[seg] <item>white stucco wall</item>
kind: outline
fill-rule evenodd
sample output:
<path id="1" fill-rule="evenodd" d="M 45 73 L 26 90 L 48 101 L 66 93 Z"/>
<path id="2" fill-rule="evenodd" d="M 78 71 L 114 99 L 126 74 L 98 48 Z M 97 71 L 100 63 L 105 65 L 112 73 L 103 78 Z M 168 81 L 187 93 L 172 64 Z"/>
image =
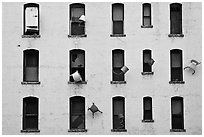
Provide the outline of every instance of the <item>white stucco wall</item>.
<path id="1" fill-rule="evenodd" d="M 183 71 L 183 78 L 186 84 L 169 84 L 170 78 L 170 49 L 182 49 L 183 57 L 183 68 L 187 65 L 192 58 L 202 62 L 202 25 L 202 3 L 182 3 L 183 13 L 183 38 L 179 37 L 173 38 L 168 37 L 170 29 L 169 24 L 170 20 L 169 3 L 152 3 L 152 20 L 153 28 L 141 28 L 142 8 L 142 3 L 124 3 L 124 32 L 127 37 L 109 37 L 112 32 L 111 11 L 111 3 L 93 3 L 85 2 L 86 26 L 86 31 L 87 37 L 83 38 L 68 38 L 69 3 L 40 3 L 40 38 L 22 38 L 23 22 L 23 3 L 10 3 L 2 2 L 2 59 L 2 133 L 5 134 L 202 134 L 202 128 L 202 64 L 198 66 L 195 74 L 193 75 L 188 71 Z M 39 125 L 40 133 L 21 133 L 22 125 L 22 102 L 23 98 L 29 95 L 39 97 Z M 76 95 L 85 96 L 86 120 L 86 128 L 88 131 L 84 133 L 72 133 L 68 132 L 69 126 L 69 98 Z M 82 85 L 68 84 L 69 76 L 69 50 L 79 48 L 85 50 L 86 77 L 87 83 Z M 39 77 L 41 84 L 37 85 L 22 85 L 23 75 L 23 50 L 30 48 L 39 49 Z M 126 73 L 125 78 L 128 84 L 110 84 L 112 77 L 112 49 L 121 49 L 125 50 L 125 64 L 130 70 Z M 177 133 L 170 132 L 171 126 L 171 110 L 170 103 L 171 97 L 178 95 L 184 97 L 184 126 L 186 132 Z M 125 124 L 127 132 L 121 133 L 111 132 L 112 126 L 112 97 L 119 95 L 125 97 Z M 152 56 L 155 61 L 153 68 L 154 75 L 148 76 L 141 75 L 142 69 L 142 49 L 152 49 Z M 143 104 L 142 100 L 144 96 L 151 96 L 153 103 L 153 115 L 154 123 L 142 123 L 143 113 Z M 91 106 L 93 101 L 103 113 L 96 113 L 94 120 L 87 108 Z"/>

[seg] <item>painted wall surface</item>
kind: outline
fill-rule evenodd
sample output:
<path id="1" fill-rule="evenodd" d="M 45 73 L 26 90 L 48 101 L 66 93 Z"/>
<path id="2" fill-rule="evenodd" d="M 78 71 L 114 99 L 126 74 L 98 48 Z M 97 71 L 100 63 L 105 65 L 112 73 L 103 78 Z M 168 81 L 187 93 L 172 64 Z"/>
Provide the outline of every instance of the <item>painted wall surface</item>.
<path id="1" fill-rule="evenodd" d="M 69 3 L 39 3 L 40 7 L 40 38 L 22 38 L 23 28 L 23 3 L 3 2 L 2 7 L 2 66 L 2 133 L 7 134 L 101 134 L 202 134 L 202 64 L 198 66 L 194 75 L 188 70 L 183 71 L 183 78 L 186 84 L 169 84 L 170 78 L 170 49 L 181 49 L 183 53 L 183 67 L 187 66 L 191 59 L 202 60 L 202 3 L 182 3 L 183 19 L 183 31 L 184 37 L 168 37 L 170 30 L 170 18 L 169 3 L 152 2 L 152 20 L 153 28 L 141 28 L 142 18 L 142 3 L 124 3 L 124 32 L 127 37 L 109 37 L 112 32 L 111 12 L 111 3 L 93 3 L 85 2 L 86 28 L 87 37 L 81 38 L 68 38 L 69 26 Z M 22 102 L 23 98 L 28 96 L 34 96 L 39 98 L 39 133 L 21 133 L 22 125 Z M 78 95 L 85 97 L 86 119 L 86 126 L 87 132 L 79 133 L 68 132 L 69 126 L 69 98 Z M 22 85 L 23 77 L 23 49 L 38 49 L 40 54 L 39 59 L 39 78 L 41 83 L 38 85 Z M 85 50 L 86 78 L 87 84 L 68 84 L 69 78 L 69 50 L 78 48 Z M 126 84 L 110 84 L 112 77 L 112 49 L 123 49 L 125 52 L 125 64 L 130 69 L 125 75 Z M 128 132 L 111 132 L 112 127 L 112 97 L 119 95 L 125 97 L 125 125 Z M 170 132 L 171 126 L 171 96 L 182 96 L 184 99 L 184 127 L 187 132 Z M 154 75 L 141 75 L 142 69 L 142 49 L 152 49 L 152 58 L 156 61 L 153 66 Z M 143 123 L 143 97 L 151 95 L 153 102 L 153 123 Z M 103 113 L 96 113 L 93 120 L 91 112 L 87 110 L 92 104 L 93 101 Z"/>

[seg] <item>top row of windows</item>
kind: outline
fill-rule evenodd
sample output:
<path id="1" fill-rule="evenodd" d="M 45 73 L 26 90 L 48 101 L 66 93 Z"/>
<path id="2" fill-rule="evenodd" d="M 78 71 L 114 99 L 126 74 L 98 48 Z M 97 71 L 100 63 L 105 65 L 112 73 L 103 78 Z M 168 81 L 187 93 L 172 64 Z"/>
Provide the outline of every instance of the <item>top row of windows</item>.
<path id="1" fill-rule="evenodd" d="M 39 33 L 40 29 L 39 16 L 39 4 L 33 3 L 26 3 L 28 4 L 24 4 L 24 20 L 23 37 L 40 37 Z M 79 3 L 73 3 L 75 4 L 70 4 L 70 12 L 69 19 L 70 23 L 69 29 L 70 27 L 69 37 L 78 36 L 82 37 L 86 37 L 85 28 L 86 19 L 85 16 L 85 4 Z M 112 4 L 112 32 L 111 36 L 116 37 L 114 36 L 119 37 L 125 36 L 124 31 L 124 4 L 120 3 L 116 3 Z M 182 36 L 183 38 L 182 29 L 182 4 L 178 3 L 173 3 L 171 4 L 170 5 L 170 35 L 168 36 Z M 142 7 L 143 7 L 143 14 L 142 23 L 143 23 L 141 27 L 144 28 L 152 28 L 152 26 L 151 4 L 149 3 L 144 3 Z"/>

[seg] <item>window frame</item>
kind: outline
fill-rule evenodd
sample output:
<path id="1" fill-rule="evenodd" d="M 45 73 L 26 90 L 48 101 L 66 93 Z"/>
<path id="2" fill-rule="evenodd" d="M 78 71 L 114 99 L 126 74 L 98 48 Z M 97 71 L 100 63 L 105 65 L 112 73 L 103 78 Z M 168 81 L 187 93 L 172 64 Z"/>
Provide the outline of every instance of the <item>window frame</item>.
<path id="1" fill-rule="evenodd" d="M 144 59 L 145 61 L 145 54 L 149 54 L 150 56 L 150 61 L 152 58 L 152 51 L 149 49 L 145 49 L 145 51 L 144 49 L 142 53 L 143 55 L 143 60 L 142 58 L 143 66 L 143 71 L 140 73 L 143 75 L 153 75 L 154 73 L 152 70 L 152 64 L 151 66 L 147 63 L 145 63 Z M 149 71 L 145 69 L 148 68 L 149 70 Z"/>
<path id="2" fill-rule="evenodd" d="M 147 96 L 143 98 L 143 118 L 142 122 L 154 122 L 153 118 L 153 114 L 152 103 L 152 97 Z M 146 116 L 148 112 L 147 111 L 145 108 L 146 108 L 145 101 L 150 101 L 150 106 L 151 106 L 150 110 L 148 110 L 151 115 L 150 117 L 152 117 L 150 119 L 146 118 L 148 116 Z"/>
<path id="3" fill-rule="evenodd" d="M 23 5 L 23 33 L 22 38 L 40 38 L 41 37 L 40 34 L 40 14 L 39 9 L 40 11 L 39 4 L 35 3 L 27 3 Z M 38 10 L 38 27 L 37 25 L 38 29 L 37 34 L 33 33 L 35 34 L 26 34 L 25 29 L 26 31 L 26 8 L 30 8 L 28 7 L 36 7 Z"/>
<path id="4" fill-rule="evenodd" d="M 122 3 L 113 3 L 112 6 L 112 34 L 109 36 L 114 37 L 125 37 L 126 35 L 124 33 L 124 4 Z M 120 7 L 121 5 L 122 11 L 122 16 L 123 16 L 122 20 L 114 20 L 114 13 L 113 15 L 114 11 L 115 6 L 116 7 L 119 6 Z M 114 29 L 116 25 L 115 24 L 118 23 L 122 23 L 122 27 L 121 30 L 122 28 L 122 33 L 115 33 L 115 29 Z"/>
<path id="5" fill-rule="evenodd" d="M 78 20 L 72 20 L 72 14 L 71 16 L 72 12 L 72 8 L 73 9 L 77 7 L 79 7 L 83 8 L 84 16 L 85 14 L 85 10 L 86 12 L 85 8 L 85 4 L 81 3 L 73 3 L 69 5 L 69 33 L 68 37 L 72 37 L 70 38 L 75 37 L 87 37 L 86 32 L 86 22 Z M 72 26 L 73 28 L 72 24 L 75 23 L 77 23 L 80 27 L 81 23 L 83 26 L 83 30 L 82 28 L 83 33 L 79 34 L 72 34 L 72 29 L 73 31 Z"/>
<path id="6" fill-rule="evenodd" d="M 177 96 L 175 96 L 171 98 L 171 125 L 172 129 L 171 127 L 170 132 L 186 132 L 186 130 L 184 128 L 184 103 L 183 99 L 184 101 L 183 97 Z M 173 101 L 180 101 L 181 105 L 182 112 L 181 110 L 181 113 L 183 114 L 173 114 Z M 181 118 L 182 122 L 181 128 L 178 129 L 173 127 L 174 124 L 173 123 L 174 120 L 173 119 L 174 117 Z M 178 116 L 173 116 L 175 115 L 180 115 Z"/>
<path id="7" fill-rule="evenodd" d="M 182 4 L 180 3 L 171 3 L 169 7 L 170 7 L 170 34 L 167 36 L 172 37 L 184 37 L 183 31 L 183 27 L 182 23 L 183 25 L 182 16 Z M 174 18 L 173 15 L 174 15 L 176 14 L 178 15 L 175 15 L 180 17 L 180 19 L 176 18 L 176 21 L 172 19 Z M 174 8 L 178 8 L 180 10 L 176 13 L 174 13 L 176 12 L 171 10 Z M 175 25 L 174 27 L 175 23 L 177 27 L 176 28 L 179 28 L 179 30 L 174 30 L 175 28 Z"/>
<path id="8" fill-rule="evenodd" d="M 182 50 L 178 49 L 173 49 L 171 50 L 170 51 L 170 82 L 168 83 L 173 84 L 184 84 L 185 82 L 183 80 L 183 55 Z M 181 59 L 180 62 L 181 66 L 179 67 L 172 67 L 173 62 L 172 60 L 173 54 L 179 54 Z M 175 73 L 179 73 L 180 77 L 178 76 L 175 77 L 175 75 L 174 77 Z"/>
<path id="9" fill-rule="evenodd" d="M 36 49 L 27 49 L 23 51 L 23 82 L 20 83 L 22 84 L 40 84 L 39 77 L 39 51 Z M 25 76 L 29 74 L 25 72 L 27 71 L 25 70 L 29 67 L 25 64 L 27 64 L 26 61 L 29 55 L 34 55 L 34 58 L 37 57 L 36 62 L 37 60 L 37 65 L 32 68 L 36 68 L 37 73 L 34 75 L 36 75 L 36 79 L 38 80 L 26 80 L 26 77 L 28 76 Z"/>
<path id="10" fill-rule="evenodd" d="M 126 130 L 125 126 L 126 128 L 125 123 L 125 98 L 121 96 L 116 96 L 112 98 L 112 125 L 113 123 L 112 127 L 111 132 L 127 132 L 127 128 Z M 124 122 L 123 120 L 124 124 L 124 127 L 122 128 L 117 128 L 113 126 L 115 125 L 114 122 L 115 122 L 114 119 L 115 114 L 114 113 L 115 107 L 115 103 L 114 102 L 116 101 L 121 101 L 123 105 L 122 107 L 123 111 L 123 115 L 124 119 L 123 117 Z"/>
<path id="11" fill-rule="evenodd" d="M 86 65 L 85 61 L 86 59 L 85 50 L 79 49 L 73 49 L 69 51 L 69 75 L 70 73 L 69 78 L 68 84 L 87 84 L 86 77 Z M 74 54 L 80 54 L 84 55 L 84 59 L 83 61 L 84 67 L 72 67 L 72 55 Z M 74 69 L 76 69 L 76 70 L 80 69 L 80 72 L 79 73 L 82 78 L 82 81 L 78 82 L 74 82 L 76 81 L 72 80 L 72 78 L 71 74 L 75 73 L 71 71 Z M 81 72 L 84 73 L 82 76 Z"/>
<path id="12" fill-rule="evenodd" d="M 122 49 L 115 49 L 113 50 L 112 51 L 112 79 L 111 84 L 126 84 L 125 78 L 125 74 L 123 73 L 122 73 L 121 69 L 125 64 L 125 53 L 123 52 L 126 52 Z M 114 54 L 121 54 L 123 60 L 120 62 L 122 62 L 122 66 L 120 67 L 116 67 L 114 66 L 115 62 L 114 58 Z M 119 75 L 115 74 L 118 73 L 119 73 Z M 116 80 L 119 79 L 121 80 Z"/>
<path id="13" fill-rule="evenodd" d="M 69 100 L 70 101 L 69 104 L 70 109 L 69 110 L 70 114 L 69 119 L 70 120 L 69 123 L 69 128 L 68 132 L 87 132 L 86 125 L 86 121 L 85 106 L 85 97 L 79 96 L 72 96 L 74 97 L 70 97 Z M 73 109 L 73 103 L 76 102 L 74 103 L 78 102 L 82 102 L 83 106 L 82 105 L 83 109 L 83 112 L 79 113 L 83 115 L 83 124 L 84 128 L 74 128 L 72 127 L 73 125 L 72 126 L 73 122 L 72 124 Z"/>
<path id="14" fill-rule="evenodd" d="M 143 3 L 142 6 L 142 23 L 141 28 L 153 28 L 152 21 L 152 10 L 151 12 L 152 8 L 151 7 L 151 3 Z M 145 16 L 144 13 L 144 11 L 145 5 L 148 9 L 149 7 L 149 13 L 150 15 L 149 16 Z M 144 18 L 149 18 L 150 20 L 150 24 L 149 25 L 145 25 L 144 22 Z"/>
<path id="15" fill-rule="evenodd" d="M 39 127 L 39 99 L 36 97 L 30 96 L 28 97 L 24 97 L 23 100 L 23 108 L 22 123 L 22 128 L 21 132 L 40 132 Z M 26 121 L 26 117 L 37 117 L 37 121 L 34 122 L 37 122 L 37 128 L 29 128 L 25 126 L 27 126 L 26 123 L 27 119 Z M 26 113 L 27 108 L 27 104 L 30 103 L 37 103 L 37 110 L 36 108 L 37 113 L 29 114 Z"/>

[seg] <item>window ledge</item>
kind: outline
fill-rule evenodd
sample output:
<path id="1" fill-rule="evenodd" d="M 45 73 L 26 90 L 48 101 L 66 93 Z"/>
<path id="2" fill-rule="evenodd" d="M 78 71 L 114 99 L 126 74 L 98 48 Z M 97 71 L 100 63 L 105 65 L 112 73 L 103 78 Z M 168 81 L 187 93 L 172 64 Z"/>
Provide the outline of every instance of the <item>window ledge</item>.
<path id="1" fill-rule="evenodd" d="M 142 122 L 146 123 L 150 123 L 151 121 L 151 123 L 155 121 L 153 120 L 142 120 Z"/>
<path id="2" fill-rule="evenodd" d="M 111 129 L 111 132 L 127 132 L 127 129 Z"/>
<path id="3" fill-rule="evenodd" d="M 72 38 L 81 37 L 87 37 L 87 35 L 85 34 L 81 34 L 83 35 L 68 35 L 68 38 Z"/>
<path id="4" fill-rule="evenodd" d="M 169 34 L 168 37 L 184 37 L 184 34 Z"/>
<path id="5" fill-rule="evenodd" d="M 68 84 L 87 84 L 87 81 L 74 82 L 68 81 Z"/>
<path id="6" fill-rule="evenodd" d="M 149 26 L 141 25 L 141 28 L 153 28 L 153 25 L 147 25 Z"/>
<path id="7" fill-rule="evenodd" d="M 40 132 L 40 130 L 21 130 L 22 133 L 29 133 L 36 132 Z"/>
<path id="8" fill-rule="evenodd" d="M 141 72 L 142 75 L 153 75 L 155 73 L 153 72 Z"/>
<path id="9" fill-rule="evenodd" d="M 126 34 L 111 34 L 110 37 L 126 37 Z"/>
<path id="10" fill-rule="evenodd" d="M 185 84 L 185 81 L 169 81 L 169 84 Z"/>
<path id="11" fill-rule="evenodd" d="M 40 84 L 41 82 L 40 81 L 36 82 L 26 82 L 25 81 L 21 82 L 22 85 L 33 84 Z"/>
<path id="12" fill-rule="evenodd" d="M 126 81 L 110 81 L 111 84 L 126 84 Z"/>
<path id="13" fill-rule="evenodd" d="M 68 129 L 68 132 L 87 132 L 87 129 Z"/>
<path id="14" fill-rule="evenodd" d="M 186 129 L 170 129 L 170 132 L 186 132 Z"/>
<path id="15" fill-rule="evenodd" d="M 22 38 L 40 38 L 42 36 L 40 35 L 22 35 Z"/>

